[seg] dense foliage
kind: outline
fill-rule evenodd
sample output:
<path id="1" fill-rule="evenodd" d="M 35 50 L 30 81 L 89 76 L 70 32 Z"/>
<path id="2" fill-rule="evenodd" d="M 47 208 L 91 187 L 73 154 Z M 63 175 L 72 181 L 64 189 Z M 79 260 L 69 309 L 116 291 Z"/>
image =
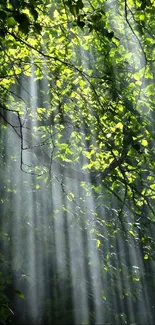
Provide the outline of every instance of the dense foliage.
<path id="1" fill-rule="evenodd" d="M 0 208 L 1 212 L 0 235 L 1 248 L 0 255 L 0 315 L 2 324 L 26 324 L 32 320 L 26 316 L 30 307 L 29 298 L 37 286 L 42 290 L 43 282 L 48 291 L 45 296 L 42 317 L 37 320 L 37 324 L 77 324 L 73 316 L 80 314 L 79 308 L 74 306 L 72 295 L 73 290 L 79 296 L 83 289 L 83 279 L 78 276 L 78 262 L 84 261 L 88 296 L 89 324 L 97 324 L 96 312 L 104 309 L 104 324 L 121 324 L 135 322 L 142 324 L 153 324 L 155 316 L 155 285 L 154 281 L 155 257 L 155 150 L 154 146 L 155 134 L 154 126 L 155 112 L 155 75 L 154 43 L 155 37 L 155 25 L 154 20 L 155 0 L 96 1 L 72 0 L 64 1 L 11 0 L 0 2 L 0 104 L 1 168 L 0 183 L 1 195 Z M 30 279 L 27 269 L 29 255 L 27 247 L 33 230 L 35 234 L 35 252 L 48 271 L 45 275 Z M 60 274 L 57 259 L 58 232 L 60 225 L 63 234 L 67 252 L 64 266 L 65 272 Z M 103 285 L 101 289 L 102 297 L 96 310 L 93 295 L 98 277 Z M 91 271 L 93 267 L 97 269 L 96 279 L 91 280 Z M 33 213 L 35 217 L 32 231 L 30 217 Z M 71 266 L 71 260 L 76 255 L 77 262 Z M 28 207 L 33 200 L 33 211 Z M 83 245 L 77 241 L 81 235 Z M 54 197 L 60 193 L 56 204 Z M 15 209 L 14 205 L 20 205 L 19 210 Z M 74 237 L 74 248 L 70 248 Z M 21 246 L 18 250 L 15 254 L 15 247 Z M 17 305 L 22 309 L 21 315 Z M 16 279 L 20 280 L 18 287 Z"/>

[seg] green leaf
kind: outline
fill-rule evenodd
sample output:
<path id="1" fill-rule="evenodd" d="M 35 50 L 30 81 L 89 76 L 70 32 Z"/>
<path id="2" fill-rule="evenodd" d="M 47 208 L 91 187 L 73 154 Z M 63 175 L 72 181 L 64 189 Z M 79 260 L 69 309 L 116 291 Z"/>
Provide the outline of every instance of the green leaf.
<path id="1" fill-rule="evenodd" d="M 138 282 L 140 281 L 140 278 L 133 278 L 133 281 Z"/>
<path id="2" fill-rule="evenodd" d="M 141 141 L 142 146 L 143 145 L 144 146 L 148 146 L 148 141 L 144 139 Z"/>
<path id="3" fill-rule="evenodd" d="M 100 240 L 96 240 L 96 248 L 99 248 L 101 244 Z"/>
<path id="4" fill-rule="evenodd" d="M 25 297 L 23 293 L 19 290 L 15 290 L 14 292 L 22 299 L 25 299 Z"/>
<path id="5" fill-rule="evenodd" d="M 145 254 L 144 256 L 144 260 L 148 260 L 149 258 L 148 254 Z"/>
<path id="6" fill-rule="evenodd" d="M 129 230 L 129 234 L 130 234 L 134 237 L 135 237 L 135 233 L 131 230 Z"/>
<path id="7" fill-rule="evenodd" d="M 9 17 L 7 20 L 7 22 L 8 28 L 12 28 L 16 26 L 17 22 L 13 17 Z"/>

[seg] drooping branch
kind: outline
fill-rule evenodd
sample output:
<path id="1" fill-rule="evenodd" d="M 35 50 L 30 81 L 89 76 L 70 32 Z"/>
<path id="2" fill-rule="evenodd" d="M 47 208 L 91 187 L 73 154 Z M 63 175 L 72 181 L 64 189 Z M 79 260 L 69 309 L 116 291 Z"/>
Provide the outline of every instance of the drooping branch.
<path id="1" fill-rule="evenodd" d="M 0 114 L 6 124 L 14 130 L 21 142 L 21 168 L 23 171 L 23 151 L 27 150 L 31 152 L 36 155 L 37 159 L 40 163 L 40 164 L 44 166 L 56 174 L 60 172 L 60 166 L 64 173 L 67 178 L 76 179 L 80 182 L 85 181 L 89 181 L 90 177 L 95 180 L 98 184 L 109 176 L 113 170 L 122 165 L 126 157 L 127 153 L 127 147 L 123 149 L 121 154 L 119 158 L 114 157 L 114 159 L 104 171 L 92 170 L 87 171 L 77 169 L 75 174 L 75 169 L 71 163 L 65 162 L 61 162 L 60 160 L 51 158 L 51 157 L 44 148 L 44 144 L 40 144 L 39 142 L 34 145 L 31 144 L 32 138 L 31 129 L 27 125 L 25 121 L 21 118 L 18 112 L 7 108 L 7 107 L 0 103 L 1 110 Z M 24 147 L 25 142 L 30 145 Z M 7 117 L 6 115 L 7 112 Z"/>

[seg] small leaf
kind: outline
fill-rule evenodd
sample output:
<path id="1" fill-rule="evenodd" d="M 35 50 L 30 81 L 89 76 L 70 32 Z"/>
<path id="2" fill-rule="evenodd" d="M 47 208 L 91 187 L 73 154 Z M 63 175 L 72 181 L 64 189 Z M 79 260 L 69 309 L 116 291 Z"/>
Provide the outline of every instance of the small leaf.
<path id="1" fill-rule="evenodd" d="M 37 108 L 37 112 L 40 114 L 42 114 L 46 112 L 46 108 Z"/>
<path id="2" fill-rule="evenodd" d="M 12 28 L 16 26 L 15 25 L 17 24 L 17 22 L 13 17 L 9 17 L 7 20 L 8 28 Z"/>
<path id="3" fill-rule="evenodd" d="M 107 254 L 106 257 L 106 261 L 110 260 L 109 259 L 109 254 Z"/>
<path id="4" fill-rule="evenodd" d="M 124 130 L 123 129 L 123 124 L 120 122 L 116 124 L 116 129 Z"/>
<path id="5" fill-rule="evenodd" d="M 133 281 L 139 282 L 140 280 L 140 278 L 133 278 Z"/>
<path id="6" fill-rule="evenodd" d="M 135 233 L 131 230 L 129 232 L 131 235 L 135 237 Z"/>
<path id="7" fill-rule="evenodd" d="M 143 139 L 141 142 L 141 143 L 143 146 L 147 146 L 148 144 L 147 140 Z"/>
<path id="8" fill-rule="evenodd" d="M 72 201 L 74 199 L 74 195 L 71 191 L 69 194 L 68 192 L 67 198 L 70 200 L 68 201 Z"/>
<path id="9" fill-rule="evenodd" d="M 23 293 L 19 290 L 16 290 L 14 291 L 20 298 L 25 299 L 25 297 Z"/>
<path id="10" fill-rule="evenodd" d="M 144 256 L 144 260 L 147 260 L 149 258 L 148 254 L 145 254 Z"/>
<path id="11" fill-rule="evenodd" d="M 101 244 L 100 240 L 96 240 L 96 248 L 99 248 Z"/>

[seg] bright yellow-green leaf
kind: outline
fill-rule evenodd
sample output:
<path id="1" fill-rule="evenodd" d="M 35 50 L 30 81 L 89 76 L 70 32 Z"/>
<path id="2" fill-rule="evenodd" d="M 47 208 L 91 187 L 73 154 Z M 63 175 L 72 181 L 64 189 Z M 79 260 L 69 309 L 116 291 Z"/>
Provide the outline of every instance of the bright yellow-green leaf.
<path id="1" fill-rule="evenodd" d="M 151 184 L 150 187 L 151 189 L 155 190 L 155 184 Z"/>
<path id="2" fill-rule="evenodd" d="M 79 83 L 80 87 L 84 87 L 86 83 L 85 82 L 84 80 L 80 80 Z"/>
<path id="3" fill-rule="evenodd" d="M 57 80 L 56 83 L 57 87 L 60 87 L 61 85 L 61 84 L 60 80 Z"/>
<path id="4" fill-rule="evenodd" d="M 46 108 L 37 108 L 37 112 L 40 114 L 42 114 L 46 112 Z"/>
<path id="5" fill-rule="evenodd" d="M 122 130 L 123 129 L 123 125 L 120 121 L 118 124 L 117 122 L 116 128 L 118 128 Z"/>
<path id="6" fill-rule="evenodd" d="M 139 282 L 140 280 L 140 278 L 133 278 L 133 281 Z"/>
<path id="7" fill-rule="evenodd" d="M 129 230 L 129 233 L 133 236 L 135 237 L 135 233 L 131 230 Z"/>
<path id="8" fill-rule="evenodd" d="M 147 260 L 149 258 L 148 254 L 145 254 L 144 256 L 144 260 Z"/>
<path id="9" fill-rule="evenodd" d="M 71 192 L 70 192 L 67 197 L 69 201 L 72 201 L 74 198 L 74 194 Z"/>
<path id="10" fill-rule="evenodd" d="M 58 10 L 55 9 L 53 15 L 56 20 L 59 16 L 59 14 Z"/>
<path id="11" fill-rule="evenodd" d="M 100 240 L 96 240 L 96 247 L 99 248 L 101 244 Z"/>
<path id="12" fill-rule="evenodd" d="M 148 144 L 147 140 L 143 139 L 141 142 L 141 143 L 143 146 L 147 146 Z"/>

